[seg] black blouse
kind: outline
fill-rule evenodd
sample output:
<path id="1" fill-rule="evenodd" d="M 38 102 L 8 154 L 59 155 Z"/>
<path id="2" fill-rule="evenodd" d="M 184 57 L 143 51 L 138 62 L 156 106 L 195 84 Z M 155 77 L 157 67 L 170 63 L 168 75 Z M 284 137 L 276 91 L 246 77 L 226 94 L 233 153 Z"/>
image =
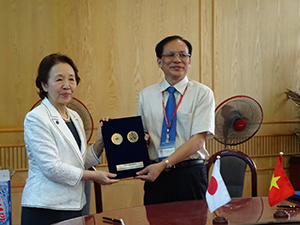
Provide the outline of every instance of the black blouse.
<path id="1" fill-rule="evenodd" d="M 68 127 L 72 133 L 79 147 L 80 150 L 81 148 L 81 141 L 78 133 L 76 127 L 75 127 L 73 122 L 72 121 L 71 119 L 68 123 L 67 121 L 66 123 Z"/>

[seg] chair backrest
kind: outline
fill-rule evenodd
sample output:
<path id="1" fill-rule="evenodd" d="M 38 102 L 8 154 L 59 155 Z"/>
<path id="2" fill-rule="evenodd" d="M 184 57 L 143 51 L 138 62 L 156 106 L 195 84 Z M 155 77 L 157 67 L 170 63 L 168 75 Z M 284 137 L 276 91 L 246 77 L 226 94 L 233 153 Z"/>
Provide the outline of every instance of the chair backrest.
<path id="1" fill-rule="evenodd" d="M 90 215 L 90 211 L 91 195 L 91 181 L 89 180 L 87 180 L 83 183 L 85 183 L 84 190 L 85 190 L 86 200 L 86 204 L 83 208 L 82 211 L 82 215 Z"/>
<path id="2" fill-rule="evenodd" d="M 251 173 L 251 177 L 252 197 L 257 197 L 257 176 L 256 165 L 252 159 L 247 155 L 241 151 L 235 150 L 226 149 L 213 154 L 207 161 L 206 163 L 207 175 L 211 166 L 217 158 L 217 156 L 221 156 L 220 170 L 221 174 L 226 185 L 229 193 L 231 197 L 243 197 L 244 181 L 247 164 L 249 166 Z"/>
<path id="3" fill-rule="evenodd" d="M 99 183 L 95 182 L 94 183 L 95 195 L 96 211 L 98 213 L 99 213 L 103 212 L 102 197 L 101 189 L 101 185 Z"/>
<path id="4" fill-rule="evenodd" d="M 102 195 L 101 189 L 101 185 L 99 183 L 95 182 L 94 183 L 94 187 L 95 199 L 96 209 L 96 213 L 100 213 L 103 212 Z M 93 165 L 89 170 L 95 170 L 96 172 L 96 169 Z"/>

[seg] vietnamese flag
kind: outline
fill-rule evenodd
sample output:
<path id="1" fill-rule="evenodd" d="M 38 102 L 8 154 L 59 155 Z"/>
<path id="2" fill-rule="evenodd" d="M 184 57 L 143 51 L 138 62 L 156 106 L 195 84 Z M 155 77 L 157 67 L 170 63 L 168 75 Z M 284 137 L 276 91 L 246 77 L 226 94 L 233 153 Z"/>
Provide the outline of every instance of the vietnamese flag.
<path id="1" fill-rule="evenodd" d="M 276 163 L 276 164 L 271 182 L 269 190 L 269 193 L 268 198 L 270 206 L 272 206 L 282 201 L 295 194 L 295 191 L 286 174 L 282 166 L 282 161 L 283 157 L 280 155 Z"/>

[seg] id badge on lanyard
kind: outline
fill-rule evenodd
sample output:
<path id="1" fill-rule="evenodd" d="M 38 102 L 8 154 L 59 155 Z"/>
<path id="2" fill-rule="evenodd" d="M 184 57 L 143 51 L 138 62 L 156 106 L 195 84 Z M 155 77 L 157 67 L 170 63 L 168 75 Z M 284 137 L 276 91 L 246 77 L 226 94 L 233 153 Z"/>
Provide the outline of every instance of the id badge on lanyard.
<path id="1" fill-rule="evenodd" d="M 175 152 L 175 141 L 171 141 L 167 142 L 161 143 L 160 148 L 158 152 L 158 154 L 159 162 L 164 160 L 165 159 L 170 155 Z"/>

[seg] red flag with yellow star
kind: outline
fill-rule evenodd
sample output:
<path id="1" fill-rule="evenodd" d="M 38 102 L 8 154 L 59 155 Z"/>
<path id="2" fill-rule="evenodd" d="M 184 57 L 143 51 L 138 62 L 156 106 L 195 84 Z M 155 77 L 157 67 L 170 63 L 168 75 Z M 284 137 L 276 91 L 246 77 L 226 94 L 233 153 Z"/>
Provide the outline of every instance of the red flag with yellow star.
<path id="1" fill-rule="evenodd" d="M 272 206 L 282 201 L 295 194 L 295 191 L 286 174 L 282 166 L 282 161 L 283 157 L 279 156 L 278 160 L 277 160 L 273 175 L 270 186 L 268 198 L 270 206 Z"/>

